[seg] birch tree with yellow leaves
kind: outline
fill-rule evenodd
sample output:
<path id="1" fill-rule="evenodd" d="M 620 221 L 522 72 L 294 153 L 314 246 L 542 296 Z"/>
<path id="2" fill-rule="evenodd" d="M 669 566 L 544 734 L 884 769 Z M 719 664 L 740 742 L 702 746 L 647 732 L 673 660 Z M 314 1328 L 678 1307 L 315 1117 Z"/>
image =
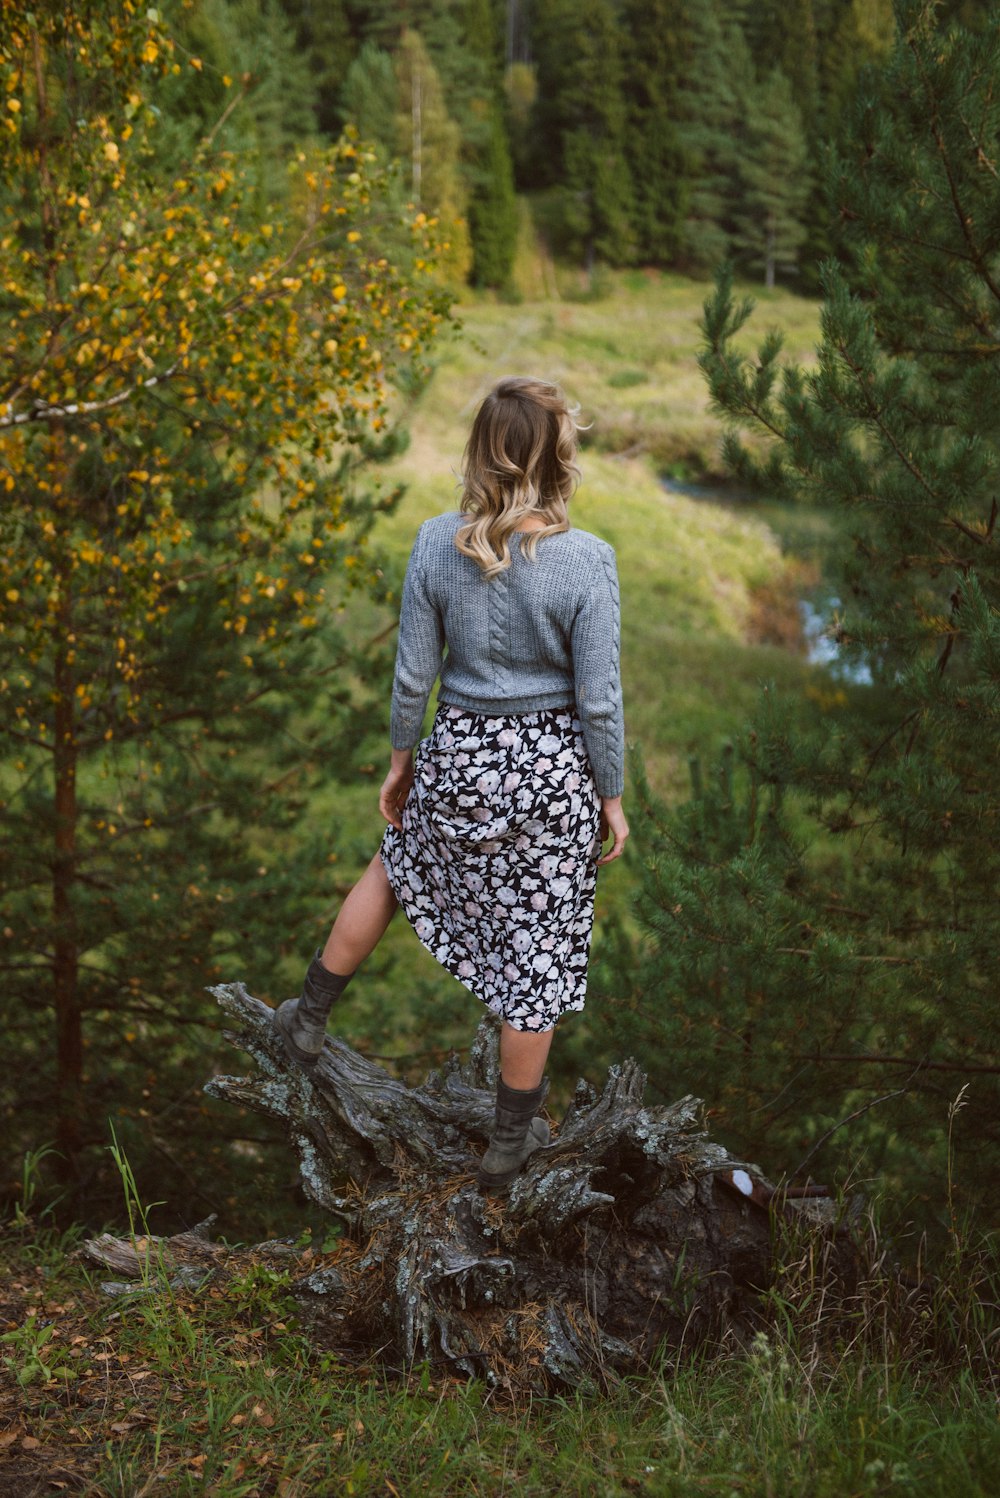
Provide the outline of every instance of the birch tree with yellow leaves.
<path id="1" fill-rule="evenodd" d="M 261 219 L 242 164 L 211 130 L 187 159 L 164 171 L 159 100 L 172 78 L 206 64 L 185 50 L 157 11 L 127 0 L 65 7 L 43 0 L 30 11 L 2 0 L 0 34 L 0 544 L 0 812 L 6 825 L 0 963 L 8 1052 L 19 1079 L 11 1107 L 45 1120 L 66 1162 L 106 1135 L 106 1113 L 135 1085 L 155 1110 L 159 1072 L 176 1054 L 180 1022 L 198 1017 L 200 988 L 230 951 L 277 936 L 306 893 L 309 859 L 277 876 L 262 853 L 274 831 L 301 825 L 311 775 L 354 755 L 383 710 L 377 686 L 386 651 L 355 646 L 339 621 L 353 589 L 384 596 L 387 586 L 366 545 L 378 504 L 363 490 L 363 465 L 391 438 L 399 388 L 412 388 L 447 306 L 432 282 L 432 227 L 415 219 L 405 272 L 380 253 L 375 231 L 381 188 L 370 159 L 348 138 L 325 153 L 303 146 L 289 160 L 290 187 L 280 218 Z M 223 120 L 242 106 L 241 86 L 223 77 Z"/>

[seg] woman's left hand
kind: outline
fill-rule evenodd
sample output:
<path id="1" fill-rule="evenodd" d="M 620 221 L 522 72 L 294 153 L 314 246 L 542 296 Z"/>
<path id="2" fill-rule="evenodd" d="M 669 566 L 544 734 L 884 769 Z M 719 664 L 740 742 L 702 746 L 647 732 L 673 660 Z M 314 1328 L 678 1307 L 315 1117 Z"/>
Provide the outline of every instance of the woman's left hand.
<path id="1" fill-rule="evenodd" d="M 623 811 L 621 797 L 603 797 L 600 819 L 600 836 L 602 847 L 610 835 L 614 840 L 612 848 L 597 859 L 598 866 L 603 866 L 618 858 L 624 850 L 625 843 L 629 835 L 629 827 Z"/>
<path id="2" fill-rule="evenodd" d="M 393 750 L 390 770 L 381 788 L 379 798 L 379 809 L 385 820 L 398 829 L 402 830 L 402 811 L 414 781 L 413 755 L 411 750 Z"/>

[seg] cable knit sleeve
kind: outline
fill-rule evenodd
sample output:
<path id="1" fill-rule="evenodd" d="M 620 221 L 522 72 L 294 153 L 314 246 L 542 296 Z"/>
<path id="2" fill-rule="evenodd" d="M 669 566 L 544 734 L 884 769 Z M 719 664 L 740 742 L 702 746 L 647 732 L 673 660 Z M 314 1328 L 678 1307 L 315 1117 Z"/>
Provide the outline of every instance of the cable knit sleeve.
<path id="1" fill-rule="evenodd" d="M 603 797 L 620 796 L 624 787 L 624 724 L 620 669 L 620 598 L 615 553 L 609 545 L 601 543 L 590 590 L 581 601 L 572 626 L 571 647 L 577 707 L 598 792 Z"/>
<path id="2" fill-rule="evenodd" d="M 445 637 L 442 619 L 428 589 L 424 560 L 425 526 L 420 527 L 405 574 L 391 705 L 390 734 L 392 747 L 399 750 L 413 747 L 419 740 L 429 697 L 440 669 L 445 643 Z"/>

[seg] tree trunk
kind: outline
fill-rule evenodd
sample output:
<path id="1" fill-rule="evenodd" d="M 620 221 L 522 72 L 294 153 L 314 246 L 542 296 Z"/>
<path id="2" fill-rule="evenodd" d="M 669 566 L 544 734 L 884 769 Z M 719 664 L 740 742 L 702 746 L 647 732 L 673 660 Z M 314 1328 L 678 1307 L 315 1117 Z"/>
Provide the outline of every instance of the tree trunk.
<path id="1" fill-rule="evenodd" d="M 767 220 L 765 257 L 765 283 L 766 289 L 774 289 L 776 278 L 776 236 L 773 214 L 769 213 Z"/>
<path id="2" fill-rule="evenodd" d="M 413 196 L 418 208 L 421 204 L 423 150 L 422 129 L 422 81 L 418 56 L 414 53 L 411 71 L 411 98 L 412 144 L 411 152 Z"/>
<path id="3" fill-rule="evenodd" d="M 271 1030 L 271 1010 L 235 983 L 210 990 L 237 1027 L 227 1037 L 256 1060 L 263 1076 L 212 1078 L 205 1091 L 280 1121 L 299 1160 L 303 1189 L 314 1202 L 343 1221 L 347 1235 L 333 1262 L 301 1279 L 294 1290 L 315 1336 L 342 1346 L 381 1350 L 401 1367 L 426 1359 L 506 1385 L 581 1384 L 644 1367 L 663 1349 L 691 1348 L 712 1334 L 749 1328 L 771 1275 L 771 1228 L 785 1218 L 826 1247 L 829 1273 L 849 1273 L 855 1256 L 849 1235 L 822 1186 L 777 1193 L 751 1164 L 733 1159 L 698 1126 L 699 1100 L 687 1096 L 669 1107 L 643 1107 L 645 1077 L 632 1059 L 611 1068 L 600 1095 L 582 1080 L 550 1146 L 533 1156 L 504 1199 L 482 1195 L 473 1175 L 492 1127 L 499 1025 L 484 1019 L 464 1066 L 456 1057 L 418 1087 L 410 1088 L 336 1039 L 330 1038 L 311 1077 L 286 1061 Z"/>
<path id="4" fill-rule="evenodd" d="M 82 1016 L 79 988 L 79 955 L 74 904 L 74 885 L 76 877 L 77 797 L 77 761 L 75 683 L 70 572 L 68 558 L 60 579 L 61 597 L 55 620 L 57 638 L 54 671 L 54 736 L 53 757 L 55 826 L 52 871 L 53 940 L 53 985 L 57 1048 L 57 1098 L 56 1142 L 62 1174 L 72 1176 L 74 1155 L 79 1150 L 83 1059 Z"/>

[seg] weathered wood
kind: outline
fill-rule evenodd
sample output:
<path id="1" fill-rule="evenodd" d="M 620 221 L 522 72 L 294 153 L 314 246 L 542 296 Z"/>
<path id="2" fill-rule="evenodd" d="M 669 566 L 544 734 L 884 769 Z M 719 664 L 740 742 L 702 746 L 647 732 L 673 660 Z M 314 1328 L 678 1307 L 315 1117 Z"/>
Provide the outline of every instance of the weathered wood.
<path id="1" fill-rule="evenodd" d="M 833 1202 L 779 1196 L 754 1165 L 734 1159 L 705 1135 L 694 1096 L 665 1107 L 644 1107 L 645 1076 L 632 1059 L 611 1068 L 600 1095 L 582 1081 L 549 1147 L 532 1157 L 504 1200 L 482 1195 L 473 1176 L 492 1127 L 498 1028 L 490 1018 L 482 1022 L 466 1064 L 456 1058 L 411 1089 L 334 1037 L 329 1038 L 313 1075 L 286 1063 L 271 1030 L 271 1010 L 236 983 L 211 990 L 234 1025 L 227 1038 L 257 1062 L 258 1076 L 212 1078 L 205 1091 L 280 1121 L 296 1154 L 306 1195 L 344 1222 L 347 1233 L 335 1262 L 300 1279 L 294 1290 L 312 1334 L 325 1342 L 376 1350 L 401 1367 L 426 1359 L 502 1384 L 577 1384 L 642 1367 L 661 1349 L 695 1345 L 710 1334 L 747 1325 L 771 1274 L 771 1227 L 775 1212 L 793 1217 L 835 1249 L 843 1269 L 852 1256 Z"/>

